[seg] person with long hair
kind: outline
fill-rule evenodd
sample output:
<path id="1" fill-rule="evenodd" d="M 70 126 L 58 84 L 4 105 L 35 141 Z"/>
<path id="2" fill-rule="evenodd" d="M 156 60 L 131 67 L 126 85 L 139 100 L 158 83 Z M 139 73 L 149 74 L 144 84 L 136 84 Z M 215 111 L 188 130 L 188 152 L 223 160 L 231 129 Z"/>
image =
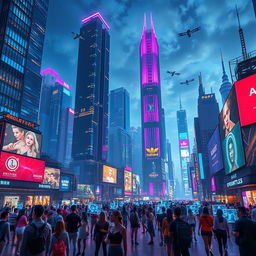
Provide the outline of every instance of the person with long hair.
<path id="1" fill-rule="evenodd" d="M 187 222 L 190 225 L 192 236 L 194 235 L 194 240 L 197 241 L 196 236 L 195 228 L 196 226 L 196 217 L 193 213 L 191 209 L 188 209 Z"/>
<path id="2" fill-rule="evenodd" d="M 86 254 L 85 253 L 86 245 L 86 241 L 89 235 L 89 229 L 87 213 L 86 212 L 82 212 L 82 222 L 81 220 L 82 225 L 79 227 L 78 232 L 79 232 L 78 237 L 78 251 L 77 255 L 80 255 L 81 246 L 81 242 L 83 239 L 83 250 L 82 255 Z"/>
<path id="3" fill-rule="evenodd" d="M 17 219 L 17 223 L 15 233 L 16 231 L 17 240 L 15 252 L 15 255 L 18 255 L 20 250 L 20 245 L 22 241 L 25 228 L 27 226 L 28 222 L 27 218 L 25 214 L 25 210 L 24 208 L 19 211 Z"/>
<path id="4" fill-rule="evenodd" d="M 126 229 L 127 229 L 128 219 L 128 213 L 125 205 L 123 205 L 121 213 L 122 213 L 123 221 L 123 223 Z"/>
<path id="5" fill-rule="evenodd" d="M 62 255 L 63 256 L 68 256 L 69 254 L 70 245 L 68 233 L 67 233 L 65 228 L 65 224 L 63 220 L 58 220 L 55 227 L 55 231 L 52 236 L 49 251 L 50 255 L 52 255 L 54 256 L 55 250 L 63 250 Z M 65 251 L 64 250 L 64 249 L 62 249 L 64 245 Z M 58 248 L 59 247 L 61 248 Z"/>
<path id="6" fill-rule="evenodd" d="M 167 210 L 167 215 L 163 220 L 162 227 L 162 231 L 164 243 L 166 245 L 167 255 L 168 256 L 172 256 L 173 254 L 173 247 L 172 240 L 171 240 L 169 227 L 173 220 L 173 213 L 171 209 L 169 207 Z"/>
<path id="7" fill-rule="evenodd" d="M 34 132 L 28 131 L 25 135 L 25 144 L 26 144 L 25 146 L 27 149 L 26 155 L 31 157 L 36 158 L 38 156 L 39 152 L 39 144 L 37 140 L 36 135 Z"/>
<path id="8" fill-rule="evenodd" d="M 199 219 L 199 223 L 198 234 L 200 237 L 200 231 L 201 229 L 201 234 L 204 242 L 206 255 L 209 256 L 213 256 L 212 249 L 211 250 L 212 244 L 213 225 L 213 218 L 209 213 L 209 209 L 206 207 L 204 207 L 202 213 L 202 214 Z"/>
<path id="9" fill-rule="evenodd" d="M 106 246 L 105 239 L 107 235 L 109 227 L 109 223 L 107 221 L 107 217 L 105 212 L 101 212 L 99 215 L 99 219 L 95 226 L 94 231 L 94 236 L 93 236 L 96 243 L 95 252 L 95 256 L 98 256 L 98 254 L 102 243 L 103 252 L 103 256 L 107 256 L 107 251 Z"/>
<path id="10" fill-rule="evenodd" d="M 145 234 L 147 230 L 147 226 L 146 225 L 147 220 L 146 211 L 144 207 L 142 210 L 141 218 L 141 222 L 143 230 L 142 233 Z"/>
<path id="11" fill-rule="evenodd" d="M 154 244 L 154 239 L 153 241 L 155 234 L 155 232 L 153 222 L 154 218 L 153 211 L 152 207 L 149 207 L 147 215 L 147 230 L 150 236 L 150 240 L 148 244 L 150 245 Z"/>
<path id="12" fill-rule="evenodd" d="M 220 255 L 223 256 L 223 247 L 224 249 L 224 255 L 226 256 L 228 255 L 227 246 L 227 237 L 230 238 L 230 236 L 228 224 L 227 220 L 223 216 L 223 211 L 220 209 L 217 210 L 217 215 L 214 219 L 214 228 L 213 226 L 214 233 L 214 237 L 217 239 L 219 248 Z"/>
<path id="13" fill-rule="evenodd" d="M 127 236 L 125 227 L 123 225 L 121 212 L 117 210 L 114 210 L 111 216 L 111 221 L 113 224 L 110 228 L 109 233 L 108 231 L 107 241 L 109 245 L 108 256 L 126 256 L 127 254 Z M 123 250 L 121 245 L 122 244 L 123 241 Z"/>

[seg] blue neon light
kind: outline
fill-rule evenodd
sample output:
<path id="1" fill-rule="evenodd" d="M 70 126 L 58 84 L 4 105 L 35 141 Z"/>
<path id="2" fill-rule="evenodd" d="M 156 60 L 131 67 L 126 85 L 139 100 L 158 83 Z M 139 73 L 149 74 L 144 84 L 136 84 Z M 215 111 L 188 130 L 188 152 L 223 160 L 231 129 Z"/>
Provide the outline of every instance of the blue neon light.
<path id="1" fill-rule="evenodd" d="M 199 153 L 198 156 L 199 164 L 200 178 L 202 179 L 206 178 L 204 176 L 204 169 L 203 164 L 202 153 Z"/>

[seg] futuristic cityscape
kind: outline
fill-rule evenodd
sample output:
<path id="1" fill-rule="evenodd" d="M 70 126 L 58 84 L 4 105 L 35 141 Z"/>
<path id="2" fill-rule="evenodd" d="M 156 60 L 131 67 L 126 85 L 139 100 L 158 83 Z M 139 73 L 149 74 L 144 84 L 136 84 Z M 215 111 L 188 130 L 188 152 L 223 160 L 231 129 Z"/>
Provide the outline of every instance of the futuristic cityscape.
<path id="1" fill-rule="evenodd" d="M 250 0 L 104 0 L 0 0 L 0 255 L 43 256 L 97 255 L 111 256 L 144 255 L 183 256 L 192 255 L 255 256 L 256 242 L 256 49 L 256 0 Z"/>

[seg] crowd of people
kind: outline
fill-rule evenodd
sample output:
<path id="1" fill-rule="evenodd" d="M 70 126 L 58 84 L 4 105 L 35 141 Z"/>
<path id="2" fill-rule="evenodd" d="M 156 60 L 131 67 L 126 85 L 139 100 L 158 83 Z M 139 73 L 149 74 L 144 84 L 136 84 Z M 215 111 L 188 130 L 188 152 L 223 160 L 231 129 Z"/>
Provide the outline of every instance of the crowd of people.
<path id="1" fill-rule="evenodd" d="M 0 220 L 0 256 L 7 245 L 13 246 L 13 250 L 14 255 L 29 256 L 67 256 L 71 255 L 76 256 L 87 254 L 87 240 L 90 236 L 95 242 L 95 250 L 94 255 L 98 256 L 101 248 L 104 256 L 127 256 L 127 251 L 128 241 L 127 236 L 130 235 L 131 246 L 140 246 L 138 239 L 138 233 L 140 229 L 143 234 L 149 234 L 148 246 L 154 245 L 156 232 L 159 232 L 160 242 L 159 246 L 165 246 L 167 256 L 186 256 L 190 255 L 189 249 L 192 243 L 196 243 L 199 236 L 201 236 L 203 240 L 205 248 L 205 255 L 209 256 L 213 256 L 212 245 L 213 236 L 217 241 L 218 245 L 219 255 L 228 256 L 227 241 L 232 234 L 238 246 L 239 250 L 241 256 L 251 256 L 255 255 L 256 245 L 256 207 L 248 210 L 241 206 L 237 208 L 238 219 L 234 224 L 231 231 L 222 210 L 218 209 L 215 216 L 213 216 L 210 204 L 204 203 L 199 209 L 199 214 L 195 214 L 185 204 L 170 203 L 170 206 L 161 208 L 161 213 L 155 211 L 157 204 L 146 202 L 138 206 L 132 203 L 125 204 L 121 207 L 110 210 L 109 205 L 104 205 L 100 213 L 90 213 L 87 205 L 81 205 L 63 206 L 56 209 L 52 206 L 48 207 L 44 207 L 41 205 L 30 206 L 20 210 L 16 209 L 4 208 L 1 213 Z"/>

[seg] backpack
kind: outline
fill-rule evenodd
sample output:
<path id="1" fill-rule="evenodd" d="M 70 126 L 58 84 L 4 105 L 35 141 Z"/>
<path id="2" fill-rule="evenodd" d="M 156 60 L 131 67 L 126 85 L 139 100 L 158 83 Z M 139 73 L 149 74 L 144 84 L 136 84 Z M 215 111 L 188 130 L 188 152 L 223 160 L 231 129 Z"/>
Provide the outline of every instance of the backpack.
<path id="1" fill-rule="evenodd" d="M 28 241 L 28 249 L 31 254 L 38 254 L 44 251 L 45 250 L 46 240 L 44 236 L 44 232 L 43 232 L 47 224 L 45 223 L 39 228 L 33 223 L 29 225 L 35 230 L 35 232 Z"/>
<path id="2" fill-rule="evenodd" d="M 66 247 L 65 243 L 62 239 L 58 239 L 56 236 L 57 240 L 58 241 L 55 241 L 53 245 L 52 256 L 66 256 Z"/>
<path id="3" fill-rule="evenodd" d="M 182 220 L 180 221 L 176 221 L 176 237 L 177 245 L 180 247 L 186 247 L 186 248 L 190 247 L 191 242 L 192 240 L 191 233 L 191 229 L 188 223 Z"/>

